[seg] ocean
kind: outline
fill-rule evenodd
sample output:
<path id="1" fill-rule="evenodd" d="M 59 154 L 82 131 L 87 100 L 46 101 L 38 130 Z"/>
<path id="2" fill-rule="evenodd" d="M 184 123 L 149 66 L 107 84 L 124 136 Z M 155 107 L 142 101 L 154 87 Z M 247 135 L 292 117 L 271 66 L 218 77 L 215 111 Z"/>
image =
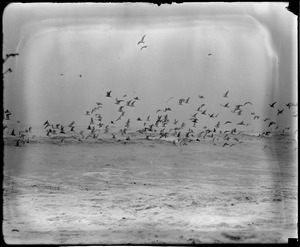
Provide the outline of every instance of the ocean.
<path id="1" fill-rule="evenodd" d="M 119 243 L 183 243 L 218 242 L 262 242 L 267 238 L 269 242 L 286 242 L 288 237 L 296 235 L 297 173 L 297 141 L 290 135 L 263 137 L 241 133 L 230 136 L 229 142 L 235 145 L 224 145 L 223 135 L 215 135 L 218 140 L 206 137 L 197 141 L 196 134 L 183 142 L 173 142 L 172 136 L 167 138 L 151 137 L 148 141 L 143 134 L 129 131 L 124 137 L 117 129 L 113 132 L 117 138 L 112 139 L 112 133 L 103 133 L 96 138 L 80 138 L 79 132 L 47 136 L 43 127 L 37 131 L 34 127 L 31 133 L 26 133 L 29 143 L 26 142 L 20 146 L 14 146 L 18 138 L 10 135 L 11 130 L 4 130 L 4 213 L 4 237 L 10 243 L 100 243 L 114 244 Z M 205 231 L 210 231 L 211 238 L 202 238 Z M 130 136 L 130 140 L 126 140 L 126 136 Z"/>

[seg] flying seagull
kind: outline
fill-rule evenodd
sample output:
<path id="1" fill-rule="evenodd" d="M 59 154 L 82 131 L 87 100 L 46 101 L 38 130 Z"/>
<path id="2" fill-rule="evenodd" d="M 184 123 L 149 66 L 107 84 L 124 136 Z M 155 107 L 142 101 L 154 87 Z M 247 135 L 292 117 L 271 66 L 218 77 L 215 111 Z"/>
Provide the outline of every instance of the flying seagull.
<path id="1" fill-rule="evenodd" d="M 13 69 L 9 68 L 4 72 L 3 71 L 3 75 L 7 73 L 8 72 L 10 72 L 11 74 L 12 70 Z"/>
<path id="2" fill-rule="evenodd" d="M 223 96 L 223 97 L 228 98 L 228 95 L 229 91 L 227 91 Z"/>
<path id="3" fill-rule="evenodd" d="M 281 110 L 277 109 L 278 111 L 277 116 L 283 112 L 285 110 L 283 109 Z"/>
<path id="4" fill-rule="evenodd" d="M 138 46 L 140 43 L 144 43 L 144 39 L 146 35 L 145 34 L 142 38 L 137 44 Z"/>
<path id="5" fill-rule="evenodd" d="M 11 54 L 6 54 L 6 58 L 4 60 L 3 58 L 3 62 L 4 64 L 9 57 L 14 57 L 19 55 L 19 53 L 9 53 Z"/>
<path id="6" fill-rule="evenodd" d="M 111 92 L 113 91 L 110 91 L 106 92 L 106 97 L 111 97 Z"/>
<path id="7" fill-rule="evenodd" d="M 142 48 L 147 48 L 147 46 L 142 46 L 140 50 L 144 49 Z"/>
<path id="8" fill-rule="evenodd" d="M 278 102 L 272 102 L 274 103 L 270 104 L 269 103 L 270 107 L 274 108 L 274 105 Z"/>

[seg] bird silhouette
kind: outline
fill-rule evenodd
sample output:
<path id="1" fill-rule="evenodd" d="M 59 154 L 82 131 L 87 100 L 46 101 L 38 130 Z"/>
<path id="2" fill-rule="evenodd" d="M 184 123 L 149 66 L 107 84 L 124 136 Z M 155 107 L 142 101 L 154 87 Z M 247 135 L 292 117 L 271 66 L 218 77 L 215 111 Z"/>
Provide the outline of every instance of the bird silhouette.
<path id="1" fill-rule="evenodd" d="M 270 104 L 269 103 L 270 107 L 274 108 L 274 105 L 278 102 L 272 102 L 274 103 Z"/>
<path id="2" fill-rule="evenodd" d="M 11 67 L 10 69 L 9 67 L 4 73 L 3 71 L 3 75 L 4 75 L 9 72 L 10 74 L 12 71 Z"/>
<path id="3" fill-rule="evenodd" d="M 182 98 L 180 99 L 179 100 L 179 105 L 183 105 L 181 104 L 186 100 Z"/>
<path id="4" fill-rule="evenodd" d="M 229 108 L 229 103 L 228 101 L 225 105 L 219 104 L 222 106 L 226 108 Z"/>
<path id="5" fill-rule="evenodd" d="M 18 139 L 15 145 L 15 146 L 20 147 L 20 145 L 21 147 L 20 142 L 22 140 Z"/>
<path id="6" fill-rule="evenodd" d="M 113 91 L 110 91 L 106 92 L 106 97 L 111 97 L 111 92 Z"/>
<path id="7" fill-rule="evenodd" d="M 118 100 L 116 97 L 116 101 L 115 104 L 117 105 L 121 104 L 119 103 L 125 101 L 123 100 Z"/>
<path id="8" fill-rule="evenodd" d="M 143 48 L 147 48 L 147 46 L 142 46 L 140 50 L 145 49 Z"/>
<path id="9" fill-rule="evenodd" d="M 206 111 L 208 110 L 204 110 L 201 114 L 206 115 Z"/>
<path id="10" fill-rule="evenodd" d="M 229 91 L 227 91 L 223 96 L 223 97 L 228 98 L 228 95 Z"/>
<path id="11" fill-rule="evenodd" d="M 137 44 L 138 45 L 142 43 L 144 43 L 144 39 L 146 35 L 145 34 L 142 38 Z"/>
<path id="12" fill-rule="evenodd" d="M 283 113 L 284 109 L 281 110 L 277 109 L 278 110 L 277 117 L 278 115 Z"/>
<path id="13" fill-rule="evenodd" d="M 9 57 L 14 57 L 19 55 L 19 53 L 9 53 L 11 54 L 6 54 L 6 58 L 4 60 L 3 58 L 3 63 L 5 63 Z"/>
<path id="14" fill-rule="evenodd" d="M 275 124 L 277 123 L 274 122 L 270 122 L 268 126 L 269 127 L 270 127 Z"/>
<path id="15" fill-rule="evenodd" d="M 5 120 L 10 120 L 10 115 L 12 115 L 10 111 L 8 110 L 6 110 L 5 113 Z"/>

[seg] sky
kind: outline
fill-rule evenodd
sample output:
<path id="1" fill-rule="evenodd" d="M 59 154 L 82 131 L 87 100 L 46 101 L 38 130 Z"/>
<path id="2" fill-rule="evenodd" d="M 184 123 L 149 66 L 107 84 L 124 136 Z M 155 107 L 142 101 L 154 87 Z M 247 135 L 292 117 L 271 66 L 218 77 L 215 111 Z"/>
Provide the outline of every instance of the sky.
<path id="1" fill-rule="evenodd" d="M 7 6 L 3 15 L 3 57 L 10 53 L 20 53 L 17 57 L 9 58 L 3 67 L 3 72 L 10 68 L 13 72 L 4 74 L 4 109 L 9 109 L 12 113 L 11 120 L 29 124 L 42 124 L 47 120 L 53 123 L 67 124 L 73 121 L 80 125 L 87 125 L 91 116 L 86 116 L 85 112 L 94 108 L 97 102 L 102 102 L 103 108 L 97 112 L 102 114 L 104 122 L 114 121 L 119 117 L 118 106 L 114 104 L 115 98 L 129 100 L 137 96 L 141 99 L 135 103 L 136 107 L 125 107 L 126 115 L 116 124 L 123 125 L 129 118 L 136 127 L 142 124 L 133 120 L 140 116 L 144 121 L 149 114 L 155 122 L 157 109 L 171 108 L 172 112 L 167 112 L 171 120 L 178 119 L 180 123 L 188 120 L 198 107 L 204 102 L 208 113 L 219 114 L 218 118 L 200 117 L 198 125 L 212 127 L 219 121 L 226 121 L 251 123 L 248 128 L 258 130 L 265 128 L 263 118 L 270 117 L 282 128 L 292 125 L 296 119 L 289 116 L 297 110 L 293 106 L 290 111 L 285 105 L 289 102 L 297 103 L 297 17 L 285 9 L 288 3 L 191 3 L 163 5 L 129 3 L 123 4 L 77 3 L 70 4 L 38 3 L 14 3 Z M 249 100 L 253 104 L 245 106 L 242 117 L 231 112 L 236 104 L 241 104 Z M 178 105 L 178 99 L 191 97 L 188 104 Z M 136 45 L 145 34 L 145 44 Z M 253 120 L 253 112 L 260 117 L 260 121 Z M 286 110 L 277 117 L 277 108 Z M 277 101 L 276 107 L 272 109 L 268 104 Z M 106 92 L 111 90 L 112 98 L 105 97 Z M 228 98 L 223 97 L 224 93 L 229 90 Z M 228 102 L 230 108 L 221 107 Z M 198 95 L 203 95 L 205 99 L 200 99 Z M 148 46 L 141 50 L 142 45 Z"/>

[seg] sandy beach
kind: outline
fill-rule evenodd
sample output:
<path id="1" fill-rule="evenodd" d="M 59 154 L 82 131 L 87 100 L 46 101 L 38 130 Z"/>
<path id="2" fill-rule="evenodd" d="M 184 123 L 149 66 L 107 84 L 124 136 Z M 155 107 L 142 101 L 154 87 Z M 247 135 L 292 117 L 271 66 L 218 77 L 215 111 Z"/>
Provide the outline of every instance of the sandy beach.
<path id="1" fill-rule="evenodd" d="M 74 143 L 66 141 L 63 145 L 48 143 L 33 143 L 20 147 L 14 147 L 7 139 L 5 146 L 3 226 L 4 240 L 9 244 L 180 244 L 203 243 L 283 243 L 297 236 L 297 152 L 290 142 L 282 141 L 275 142 L 267 148 L 263 148 L 267 141 L 249 137 L 243 144 L 233 147 L 214 146 L 208 143 L 191 143 L 185 146 L 175 146 L 166 142 L 144 141 L 125 145 L 120 143 Z"/>

